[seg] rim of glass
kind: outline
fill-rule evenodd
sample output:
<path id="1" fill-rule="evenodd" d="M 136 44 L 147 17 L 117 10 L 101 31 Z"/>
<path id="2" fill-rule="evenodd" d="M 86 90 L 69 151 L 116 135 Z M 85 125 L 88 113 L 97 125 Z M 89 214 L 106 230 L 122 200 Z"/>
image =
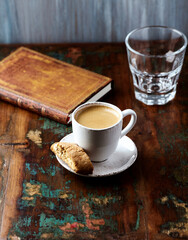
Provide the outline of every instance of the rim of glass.
<path id="1" fill-rule="evenodd" d="M 187 46 L 187 38 L 184 33 L 183 33 L 180 31 L 176 29 L 165 26 L 162 26 L 158 25 L 156 26 L 147 26 L 139 28 L 137 28 L 133 30 L 127 35 L 125 39 L 125 43 L 127 48 L 128 49 L 132 52 L 136 54 L 141 56 L 156 57 L 163 58 L 161 57 L 166 57 L 166 54 L 162 55 L 149 55 L 141 53 L 135 50 L 129 45 L 128 40 L 130 36 L 131 35 L 135 32 L 142 29 L 151 28 L 162 28 L 166 29 L 165 28 L 175 32 L 182 36 L 182 37 L 184 40 L 184 44 L 181 48 L 174 52 L 172 52 L 172 55 L 175 55 L 185 50 Z"/>

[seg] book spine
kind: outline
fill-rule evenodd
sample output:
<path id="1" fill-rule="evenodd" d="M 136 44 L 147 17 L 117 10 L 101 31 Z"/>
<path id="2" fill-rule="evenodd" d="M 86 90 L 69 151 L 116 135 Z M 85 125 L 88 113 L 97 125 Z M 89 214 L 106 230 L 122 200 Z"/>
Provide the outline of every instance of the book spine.
<path id="1" fill-rule="evenodd" d="M 10 103 L 30 111 L 37 113 L 42 116 L 47 117 L 64 124 L 67 124 L 70 118 L 69 119 L 69 115 L 63 112 L 49 107 L 39 103 L 31 99 L 26 98 L 22 96 L 19 96 L 15 94 L 4 89 L 0 88 L 0 99 L 2 99 L 2 100 Z"/>

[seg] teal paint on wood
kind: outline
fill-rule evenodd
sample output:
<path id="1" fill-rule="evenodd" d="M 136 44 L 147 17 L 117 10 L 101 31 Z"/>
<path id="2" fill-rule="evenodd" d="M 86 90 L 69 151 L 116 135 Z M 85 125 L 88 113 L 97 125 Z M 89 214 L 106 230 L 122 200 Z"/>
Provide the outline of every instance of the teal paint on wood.
<path id="1" fill-rule="evenodd" d="M 72 126 L 70 125 L 68 126 L 54 121 L 47 118 L 40 117 L 39 120 L 44 122 L 43 123 L 43 124 L 41 128 L 44 130 L 48 130 L 59 136 L 59 138 L 61 138 L 68 134 L 72 132 Z"/>
<path id="2" fill-rule="evenodd" d="M 148 25 L 167 25 L 178 29 L 188 35 L 188 1 L 186 0 L 138 0 L 72 0 L 9 0 L 0 0 L 0 43 L 52 43 L 75 42 L 123 42 L 126 34 L 135 28 Z"/>
<path id="3" fill-rule="evenodd" d="M 85 198 L 82 192 L 79 196 L 73 195 L 69 192 L 65 197 L 61 199 L 62 195 L 62 191 L 67 191 L 62 189 L 52 190 L 45 184 L 34 181 L 26 182 L 23 185 L 23 192 L 22 200 L 23 202 L 18 204 L 20 210 L 22 209 L 26 210 L 33 206 L 27 203 L 29 202 L 24 200 L 27 197 L 42 198 L 44 203 L 43 205 L 48 209 L 44 208 L 42 213 L 38 216 L 25 217 L 27 216 L 20 216 L 18 220 L 14 224 L 10 232 L 11 235 L 16 234 L 16 236 L 24 238 L 27 237 L 31 234 L 37 238 L 41 237 L 45 234 L 53 233 L 53 235 L 50 235 L 52 240 L 56 237 L 63 237 L 63 234 L 68 235 L 75 232 L 79 229 L 80 232 L 86 233 L 90 232 L 94 234 L 104 227 L 110 227 L 111 231 L 117 231 L 117 222 L 114 222 L 113 216 L 116 215 L 115 211 L 108 211 L 108 204 L 115 204 L 120 203 L 118 198 L 114 199 L 110 193 L 105 196 L 94 194 L 96 195 L 91 194 L 88 199 L 86 196 Z M 79 216 L 74 216 L 74 211 L 73 202 L 76 197 L 80 198 L 79 204 L 80 214 Z M 35 233 L 30 231 L 29 228 L 31 224 L 39 225 L 39 232 Z M 55 211 L 64 211 L 61 218 L 56 217 Z M 54 203 L 49 199 L 58 199 L 57 208 Z M 69 184 L 72 182 L 68 181 L 66 183 L 66 189 L 70 190 Z M 66 204 L 66 208 L 62 208 L 60 207 Z M 62 199 L 63 201 L 63 205 L 59 204 Z M 52 210 L 51 215 L 47 209 Z M 28 231 L 25 227 L 23 231 L 23 226 L 28 227 Z M 70 204 L 70 208 L 67 207 L 68 202 Z M 107 208 L 103 209 L 106 204 Z M 35 190 L 31 188 L 35 186 Z M 21 205 L 25 204 L 25 208 Z M 74 197 L 69 197 L 72 195 Z"/>
<path id="4" fill-rule="evenodd" d="M 60 170 L 60 168 L 56 166 L 51 164 L 50 167 L 44 169 L 41 165 L 40 167 L 40 164 L 36 163 L 26 163 L 26 172 L 28 169 L 29 173 L 29 174 L 34 175 L 40 174 L 40 173 L 49 175 L 51 176 L 55 176 L 56 172 Z"/>
<path id="5" fill-rule="evenodd" d="M 140 221 L 140 212 L 143 208 L 143 206 L 138 206 L 137 215 L 136 223 L 134 229 L 135 230 L 137 231 L 139 229 Z"/>
<path id="6" fill-rule="evenodd" d="M 21 196 L 17 203 L 17 210 L 23 212 L 33 213 L 32 216 L 20 215 L 18 219 L 14 222 L 12 227 L 9 232 L 9 236 L 16 236 L 22 238 L 28 238 L 31 236 L 36 239 L 43 238 L 54 239 L 58 237 L 64 238 L 71 238 L 72 234 L 78 231 L 83 234 L 91 234 L 91 236 L 95 236 L 101 229 L 106 228 L 111 229 L 112 232 L 118 232 L 118 224 L 113 217 L 117 215 L 119 208 L 115 207 L 123 203 L 121 197 L 118 193 L 120 188 L 114 186 L 114 192 L 110 192 L 102 195 L 94 191 L 88 186 L 89 191 L 86 197 L 82 192 L 76 193 L 72 188 L 72 181 L 69 179 L 62 179 L 63 183 L 63 187 L 55 189 L 51 189 L 51 185 L 33 178 L 35 178 L 43 173 L 55 178 L 54 170 L 56 174 L 62 170 L 60 168 L 52 164 L 48 167 L 44 168 L 34 161 L 33 163 L 25 162 L 25 170 L 29 180 L 25 179 L 23 182 L 23 188 Z M 30 226 L 39 226 L 38 232 L 31 231 L 32 227 Z M 78 204 L 75 209 L 74 201 L 79 198 Z M 37 210 L 38 206 L 43 209 L 39 215 Z M 135 225 L 138 226 L 139 216 Z M 56 212 L 61 213 L 57 218 Z M 80 215 L 74 213 L 79 211 Z"/>

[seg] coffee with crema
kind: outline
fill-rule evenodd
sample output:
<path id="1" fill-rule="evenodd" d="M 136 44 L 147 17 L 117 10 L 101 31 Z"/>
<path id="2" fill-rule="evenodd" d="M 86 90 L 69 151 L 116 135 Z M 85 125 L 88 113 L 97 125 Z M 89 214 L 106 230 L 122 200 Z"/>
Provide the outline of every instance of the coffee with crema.
<path id="1" fill-rule="evenodd" d="M 105 106 L 101 105 L 93 105 L 95 106 L 90 106 L 83 109 L 78 112 L 76 116 L 76 121 L 80 124 L 86 127 L 94 129 L 102 129 L 107 128 L 114 125 L 115 124 L 120 120 L 120 114 L 112 108 Z"/>

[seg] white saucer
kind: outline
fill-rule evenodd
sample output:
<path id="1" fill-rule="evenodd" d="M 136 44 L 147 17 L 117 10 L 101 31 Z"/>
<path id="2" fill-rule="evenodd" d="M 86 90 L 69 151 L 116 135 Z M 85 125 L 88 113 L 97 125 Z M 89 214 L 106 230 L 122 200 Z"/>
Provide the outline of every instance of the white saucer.
<path id="1" fill-rule="evenodd" d="M 126 136 L 125 136 L 120 139 L 120 140 L 117 147 L 115 152 L 106 160 L 102 162 L 96 163 L 98 162 L 92 162 L 94 169 L 92 174 L 87 175 L 79 174 L 75 172 L 65 163 L 59 158 L 56 156 L 57 159 L 62 166 L 71 172 L 78 175 L 86 177 L 103 177 L 108 176 L 115 175 L 129 168 L 135 161 L 137 157 L 138 152 L 136 146 L 132 140 Z M 64 142 L 69 142 L 74 143 L 74 138 L 73 133 L 71 133 L 59 141 Z"/>

